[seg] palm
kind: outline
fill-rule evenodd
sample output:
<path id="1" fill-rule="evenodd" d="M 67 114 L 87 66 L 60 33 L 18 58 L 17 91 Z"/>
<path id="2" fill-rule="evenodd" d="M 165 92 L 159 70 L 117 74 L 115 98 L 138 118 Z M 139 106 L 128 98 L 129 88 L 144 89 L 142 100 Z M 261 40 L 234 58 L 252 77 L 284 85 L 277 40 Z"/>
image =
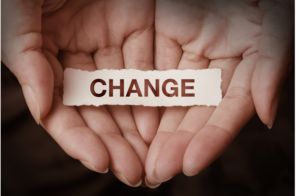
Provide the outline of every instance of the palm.
<path id="1" fill-rule="evenodd" d="M 141 178 L 144 163 L 148 149 L 146 142 L 150 143 L 157 129 L 157 109 L 153 108 L 133 107 L 132 112 L 130 107 L 114 106 L 104 107 L 83 107 L 73 108 L 62 106 L 62 95 L 63 71 L 66 67 L 91 71 L 98 69 L 117 69 L 132 68 L 146 70 L 153 69 L 152 57 L 153 37 L 153 1 L 133 1 L 129 2 L 100 0 L 96 1 L 68 1 L 59 7 L 50 7 L 60 1 L 52 1 L 47 7 L 47 0 L 43 9 L 44 13 L 42 19 L 43 52 L 50 63 L 54 73 L 54 96 L 52 110 L 42 121 L 44 127 L 69 155 L 80 160 L 91 169 L 104 172 L 109 166 L 118 178 L 127 184 L 134 185 L 138 183 Z M 139 135 L 138 128 L 143 138 Z"/>
<path id="2" fill-rule="evenodd" d="M 81 0 L 33 0 L 27 1 L 7 0 L 2 3 L 3 18 L 2 23 L 2 60 L 17 77 L 22 87 L 28 106 L 36 121 L 40 122 L 65 151 L 73 157 L 82 161 L 91 169 L 103 172 L 109 166 L 120 180 L 128 184 L 134 185 L 140 180 L 147 151 L 146 143 L 151 145 L 145 165 L 148 184 L 156 185 L 158 181 L 164 181 L 183 170 L 190 175 L 197 173 L 220 155 L 256 110 L 264 124 L 272 125 L 275 117 L 281 84 L 288 72 L 287 65 L 289 51 L 293 36 L 292 25 L 293 5 L 285 0 L 241 0 L 216 0 L 212 1 L 200 0 L 157 0 L 155 10 L 155 68 L 160 70 L 173 69 L 193 69 L 222 68 L 222 88 L 224 98 L 217 108 L 201 106 L 191 107 L 172 107 L 165 110 L 155 139 L 151 142 L 157 129 L 158 120 L 157 108 L 111 106 L 107 107 L 65 107 L 62 103 L 62 85 L 64 68 L 69 67 L 85 70 L 134 68 L 139 69 L 153 69 L 152 54 L 153 38 L 154 1 L 149 0 L 95 0 L 91 1 Z"/>
<path id="3" fill-rule="evenodd" d="M 257 51 L 258 47 L 258 39 L 261 33 L 262 18 L 263 14 L 260 10 L 258 6 L 248 4 L 242 1 L 234 1 L 230 2 L 218 1 L 179 1 L 175 2 L 167 1 L 158 1 L 156 11 L 156 33 L 164 38 L 174 40 L 182 47 L 184 58 L 186 54 L 187 60 L 197 60 L 197 57 L 201 57 L 210 59 L 214 59 L 238 57 L 246 53 Z"/>
<path id="4" fill-rule="evenodd" d="M 283 77 L 279 76 L 279 68 L 286 73 L 286 62 L 289 46 L 292 37 L 289 18 L 290 13 L 286 14 L 288 8 L 282 8 L 280 4 L 261 1 L 259 5 L 256 1 L 204 1 L 194 0 L 186 1 L 182 0 L 176 1 L 161 0 L 156 3 L 155 23 L 156 37 L 155 65 L 156 69 L 194 69 L 217 68 L 222 69 L 222 90 L 224 98 L 217 108 L 213 107 L 197 106 L 189 108 L 167 108 L 164 113 L 156 136 L 149 150 L 146 163 L 146 171 L 148 184 L 154 185 L 167 180 L 183 169 L 187 175 L 193 175 L 199 172 L 222 153 L 249 119 L 251 118 L 255 111 L 254 103 L 263 122 L 268 125 L 272 124 L 271 108 L 275 101 L 273 97 L 279 91 L 273 83 L 280 83 Z M 282 14 L 285 18 L 278 21 L 279 14 Z M 262 77 L 262 73 L 269 75 L 269 79 Z M 287 25 L 285 30 L 281 25 Z M 279 67 L 278 62 L 284 65 Z M 274 50 L 273 46 L 280 48 Z M 173 122 L 171 126 L 169 122 Z"/>

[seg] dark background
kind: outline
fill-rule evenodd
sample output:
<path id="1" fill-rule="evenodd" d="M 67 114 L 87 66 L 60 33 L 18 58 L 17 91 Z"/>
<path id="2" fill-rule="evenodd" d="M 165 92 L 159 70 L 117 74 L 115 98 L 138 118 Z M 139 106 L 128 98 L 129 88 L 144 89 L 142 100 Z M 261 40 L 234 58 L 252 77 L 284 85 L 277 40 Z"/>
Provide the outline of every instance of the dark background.
<path id="1" fill-rule="evenodd" d="M 111 195 L 115 196 L 124 195 L 172 195 L 176 196 L 185 195 L 192 196 L 196 195 L 211 196 L 246 196 L 250 195 L 259 196 L 287 196 L 294 195 L 294 71 L 291 72 L 283 88 L 281 96 L 277 115 L 273 127 L 270 131 L 260 120 L 257 115 L 253 117 L 221 157 L 195 177 L 187 177 L 182 174 L 178 175 L 171 180 L 154 189 L 144 188 L 131 188 L 117 180 L 110 171 L 108 174 L 99 174 L 88 170 L 78 161 L 71 158 L 63 151 L 41 126 L 37 126 L 26 105 L 21 88 L 17 80 L 9 70 L 2 64 L 1 69 L 1 116 L 2 139 L 1 143 L 2 195 L 70 195 L 75 196 L 88 195 Z"/>

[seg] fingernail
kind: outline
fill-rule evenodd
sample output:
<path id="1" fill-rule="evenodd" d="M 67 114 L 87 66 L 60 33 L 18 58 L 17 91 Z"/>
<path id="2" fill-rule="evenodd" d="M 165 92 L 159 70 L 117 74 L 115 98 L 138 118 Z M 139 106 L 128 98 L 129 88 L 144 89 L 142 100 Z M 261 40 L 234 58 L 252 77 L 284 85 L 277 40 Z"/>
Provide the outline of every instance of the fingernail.
<path id="1" fill-rule="evenodd" d="M 108 167 L 105 171 L 100 171 L 97 169 L 91 164 L 87 162 L 83 161 L 80 162 L 86 167 L 91 170 L 99 173 L 103 173 L 103 174 L 108 172 L 109 171 Z"/>
<path id="2" fill-rule="evenodd" d="M 127 185 L 133 187 L 139 187 L 141 185 L 142 181 L 142 179 L 140 179 L 140 181 L 134 185 L 133 185 L 130 183 L 129 182 L 125 177 L 123 174 L 116 172 L 113 171 L 114 175 L 120 180 Z"/>
<path id="3" fill-rule="evenodd" d="M 156 185 L 154 185 L 150 184 L 147 180 L 147 178 L 145 175 L 145 182 L 148 187 L 152 189 L 156 188 L 162 184 L 160 183 Z"/>
<path id="4" fill-rule="evenodd" d="M 270 124 L 272 125 L 267 125 L 268 128 L 271 129 L 273 125 L 273 123 Z"/>
<path id="5" fill-rule="evenodd" d="M 156 169 L 154 169 L 153 172 L 153 176 L 154 180 L 160 183 L 165 182 L 173 178 L 173 176 L 172 176 L 169 178 L 165 180 L 159 179 L 158 178 L 156 174 Z"/>
<path id="6" fill-rule="evenodd" d="M 193 174 L 191 174 L 183 170 L 183 173 L 187 176 L 189 177 L 197 175 L 197 173 Z"/>
<path id="7" fill-rule="evenodd" d="M 23 86 L 22 87 L 23 93 L 27 104 L 32 115 L 38 125 L 39 125 L 40 121 L 40 109 L 38 101 L 36 95 L 30 86 L 26 85 L 25 85 Z"/>
<path id="8" fill-rule="evenodd" d="M 273 126 L 273 125 L 276 115 L 278 107 L 278 106 L 280 95 L 276 95 L 276 96 L 272 104 L 271 109 L 271 114 L 270 119 L 271 119 L 269 124 L 267 126 L 270 130 Z"/>

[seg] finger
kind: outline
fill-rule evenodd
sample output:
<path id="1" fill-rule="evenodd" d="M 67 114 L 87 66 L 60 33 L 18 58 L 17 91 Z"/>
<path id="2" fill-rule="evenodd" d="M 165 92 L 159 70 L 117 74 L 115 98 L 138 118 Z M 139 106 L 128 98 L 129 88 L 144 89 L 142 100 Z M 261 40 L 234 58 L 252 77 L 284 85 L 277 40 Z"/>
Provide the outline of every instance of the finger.
<path id="1" fill-rule="evenodd" d="M 181 46 L 178 43 L 163 37 L 156 33 L 155 36 L 155 69 L 160 70 L 176 69 L 177 68 L 181 58 L 182 52 Z M 152 142 L 146 158 L 145 169 L 146 174 L 145 181 L 148 187 L 155 188 L 160 185 L 153 179 L 152 174 L 154 168 L 156 157 L 158 153 L 162 146 L 168 138 L 169 134 L 168 132 L 159 133 L 160 127 L 157 134 Z M 162 114 L 166 112 L 164 108 L 160 108 L 160 118 L 163 118 Z M 171 124 L 177 126 L 175 122 Z M 175 118 L 177 117 L 173 116 L 175 120 Z M 163 124 L 163 129 L 165 126 Z"/>
<path id="2" fill-rule="evenodd" d="M 178 69 L 177 68 L 178 66 L 183 52 L 181 47 L 177 42 L 164 37 L 156 32 L 155 37 L 155 69 L 160 70 Z"/>
<path id="3" fill-rule="evenodd" d="M 147 152 L 147 146 L 141 142 L 143 139 L 138 136 L 138 131 L 135 124 L 130 107 L 131 106 L 107 106 L 108 110 L 114 119 L 119 128 L 122 133 L 132 132 L 136 132 L 137 134 L 130 134 L 125 137 L 128 141 L 136 151 L 142 163 L 145 161 L 145 157 Z M 107 68 L 112 69 L 124 69 L 123 58 L 123 53 L 120 47 L 116 46 L 114 47 L 108 47 L 103 49 L 99 49 L 94 55 L 94 60 L 98 69 L 103 69 Z M 129 138 L 133 136 L 135 138 Z"/>
<path id="4" fill-rule="evenodd" d="M 99 137 L 91 130 L 87 127 L 82 119 L 74 107 L 65 106 L 62 104 L 62 100 L 59 94 L 55 93 L 53 100 L 53 105 L 49 113 L 46 117 L 42 119 L 41 123 L 47 131 L 62 148 L 67 154 L 74 158 L 79 160 L 85 164 L 88 168 L 101 173 L 106 173 L 108 169 L 109 161 L 109 157 L 107 153 L 106 149 Z"/>
<path id="5" fill-rule="evenodd" d="M 139 136 L 131 111 L 130 106 L 107 106 L 108 110 L 114 119 L 118 126 L 120 131 L 124 134 L 125 138 L 130 144 L 137 154 L 139 159 L 140 164 L 144 165 L 145 159 L 148 149 L 146 145 L 142 142 L 142 138 Z M 123 57 L 123 53 L 120 46 L 115 46 L 113 47 L 108 47 L 98 50 L 94 55 L 94 60 L 96 65 L 98 69 L 103 69 L 107 68 L 110 69 L 124 69 Z M 142 172 L 143 171 L 139 171 L 141 176 Z"/>
<path id="6" fill-rule="evenodd" d="M 11 68 L 12 72 L 16 75 L 22 87 L 23 93 L 27 104 L 37 124 L 39 124 L 40 120 L 46 116 L 50 109 L 52 104 L 53 94 L 54 79 L 52 70 L 50 64 L 45 55 L 40 52 L 32 51 L 18 56 L 20 57 L 16 63 L 16 65 L 22 65 L 17 67 Z"/>
<path id="7" fill-rule="evenodd" d="M 92 129 L 101 138 L 105 145 L 110 157 L 110 167 L 114 173 L 121 181 L 130 186 L 138 186 L 140 185 L 142 169 L 138 158 L 127 141 L 123 138 L 117 125 L 118 124 L 122 129 L 124 136 L 128 133 L 135 129 L 129 126 L 134 124 L 130 111 L 123 111 L 120 106 L 121 115 L 118 110 L 114 111 L 116 123 L 104 106 L 98 107 L 91 107 L 83 106 L 78 108 L 78 111 L 84 120 L 88 127 Z M 81 52 L 74 53 L 68 52 L 61 52 L 59 57 L 64 67 L 68 67 L 92 71 L 96 69 L 94 62 L 90 54 Z M 144 159 L 145 155 L 147 152 L 147 148 L 144 143 L 137 143 L 138 137 L 132 133 L 129 142 L 133 146 L 140 145 L 137 152 Z M 125 116 L 125 122 L 119 119 L 120 116 L 124 118 Z M 136 168 L 134 172 L 130 172 L 131 168 Z M 122 124 L 119 124 L 120 120 Z M 131 121 L 129 120 L 131 116 Z M 124 155 L 128 154 L 128 156 Z"/>
<path id="8" fill-rule="evenodd" d="M 53 83 L 53 74 L 49 63 L 41 51 L 42 44 L 41 27 L 41 9 L 42 3 L 35 3 L 31 1 L 22 1 L 14 0 L 12 1 L 6 1 L 2 3 L 2 11 L 3 16 L 2 23 L 2 29 L 3 29 L 1 37 L 2 43 L 1 42 L 2 50 L 2 60 L 7 67 L 14 73 L 22 87 L 27 104 L 36 122 L 39 124 L 41 118 L 45 117 L 52 105 Z"/>
<path id="9" fill-rule="evenodd" d="M 181 70 L 188 69 L 203 69 L 208 68 L 210 61 L 209 59 L 202 57 L 191 52 L 187 50 L 187 51 L 184 52 L 177 68 L 178 69 L 183 69 Z M 184 109 L 180 109 L 180 107 L 176 107 L 175 109 L 172 109 L 172 112 L 166 112 L 165 111 L 164 115 L 175 115 L 175 113 L 177 113 L 181 112 L 182 114 L 178 115 L 182 117 L 181 121 L 185 115 L 187 111 L 187 109 L 185 106 Z M 171 118 L 172 120 L 172 117 L 167 117 L 164 119 L 168 119 Z M 169 110 L 170 110 L 170 108 L 166 108 L 166 111 Z M 171 122 L 173 121 L 168 121 Z M 164 128 L 163 126 L 162 128 Z"/>
<path id="10" fill-rule="evenodd" d="M 110 167 L 113 172 L 119 180 L 130 186 L 136 187 L 140 185 L 141 183 L 142 167 L 139 160 L 137 156 L 130 145 L 122 136 L 117 126 L 113 120 L 104 106 L 96 107 L 86 106 L 77 108 L 87 125 L 89 127 L 100 137 L 104 144 L 110 156 Z"/>
<path id="11" fill-rule="evenodd" d="M 174 134 L 170 138 L 163 147 L 160 152 L 157 158 L 156 163 L 156 171 L 155 175 L 157 181 L 165 181 L 171 178 L 178 173 L 182 171 L 183 156 L 187 147 L 194 136 L 200 129 L 202 129 L 207 122 L 214 111 L 216 107 L 199 106 L 195 106 L 190 108 Z M 212 60 L 208 68 L 217 68 L 222 70 L 222 93 L 225 94 L 230 82 L 235 69 L 241 60 L 241 58 L 232 58 L 226 59 Z"/>
<path id="12" fill-rule="evenodd" d="M 251 91 L 251 78 L 256 64 L 259 57 L 257 53 L 251 55 L 244 58 L 238 66 L 235 71 L 231 82 L 227 92 L 224 98 L 220 103 L 205 126 L 197 133 L 188 146 L 183 159 L 183 170 L 185 174 L 190 176 L 198 173 L 217 158 L 220 156 L 242 128 L 255 113 L 254 105 L 252 100 Z"/>
<path id="13" fill-rule="evenodd" d="M 22 87 L 26 101 L 32 115 L 37 123 L 39 124 L 41 118 L 44 118 L 50 110 L 52 104 L 53 86 L 53 74 L 49 63 L 41 51 L 42 44 L 41 25 L 41 4 L 39 3 L 16 1 L 1 1 L 0 6 L 0 15 L 1 19 L 0 24 L 1 28 L 3 29 L 0 34 L 0 57 L 2 62 L 14 73 Z"/>
<path id="14" fill-rule="evenodd" d="M 123 136 L 129 143 L 138 156 L 140 161 L 141 165 L 144 165 L 146 159 L 147 151 L 148 153 L 148 148 L 147 146 L 142 139 L 138 131 L 131 113 L 130 107 L 124 106 L 110 106 L 109 111 L 114 119 L 119 128 Z"/>
<path id="15" fill-rule="evenodd" d="M 183 38 L 178 37 L 178 32 L 181 32 L 181 29 L 173 28 L 174 27 L 182 26 L 182 24 L 186 24 L 183 20 L 178 18 L 176 14 L 170 19 L 169 15 L 175 13 L 174 10 L 179 10 L 177 5 L 165 1 L 161 1 L 156 3 L 155 24 L 156 31 L 155 42 L 155 65 L 156 69 L 160 70 L 175 69 L 202 69 L 207 68 L 209 64 L 209 60 L 194 52 L 194 50 L 188 47 L 186 43 L 192 41 L 187 39 L 191 37 L 195 38 L 197 33 L 199 29 L 192 28 L 193 25 L 187 25 L 194 30 L 188 31 L 189 35 L 182 39 Z M 182 120 L 187 110 L 186 108 L 182 109 L 177 108 L 173 113 L 166 112 L 171 109 L 167 107 L 164 115 L 173 115 L 178 114 L 182 118 L 178 120 L 180 121 Z M 154 169 L 154 165 L 150 166 L 150 165 L 155 163 L 156 158 L 157 154 L 150 159 L 153 161 L 149 161 L 149 168 Z M 150 181 L 152 177 L 152 184 L 154 181 L 152 176 L 153 170 L 148 172 L 151 176 L 146 177 Z M 173 121 L 169 121 L 168 124 L 174 124 Z M 150 151 L 153 146 L 151 144 Z M 162 143 L 160 146 L 163 147 Z M 170 28 L 165 28 L 167 26 Z M 164 118 L 163 116 L 162 122 Z M 168 119 L 168 117 L 164 119 Z M 155 137 L 159 137 L 158 135 Z"/>
<path id="16" fill-rule="evenodd" d="M 183 52 L 182 48 L 178 43 L 178 42 L 167 38 L 163 36 L 156 32 L 155 37 L 155 68 L 158 70 L 162 70 L 177 69 L 179 65 Z M 166 115 L 165 114 L 165 111 L 169 109 L 167 108 L 162 108 L 164 109 L 160 109 L 160 114 L 162 119 L 162 114 Z M 160 130 L 164 130 L 165 129 L 165 125 L 160 125 Z M 186 111 L 186 109 L 185 108 L 181 109 L 178 108 L 180 107 L 174 107 L 180 110 Z M 174 117 L 174 119 L 179 117 L 178 116 L 183 116 L 181 115 L 183 114 L 178 114 L 180 115 Z M 167 117 L 164 119 L 172 119 L 172 117 Z M 167 112 L 170 114 L 171 116 L 171 112 Z M 170 129 L 175 131 L 176 127 L 175 129 Z M 155 31 L 159 31 L 158 29 Z M 174 114 L 176 110 L 177 109 L 175 109 Z M 175 123 L 172 124 L 175 125 Z M 174 121 L 169 121 L 172 122 Z"/>
<path id="17" fill-rule="evenodd" d="M 160 124 L 157 134 L 152 142 L 147 155 L 145 167 L 146 177 L 146 183 L 150 188 L 154 188 L 158 186 L 159 184 L 158 182 L 154 180 L 153 175 L 152 175 L 155 168 L 155 165 L 156 159 L 160 151 L 163 147 L 163 146 L 172 134 L 176 130 L 185 114 L 188 109 L 188 107 L 172 107 L 165 111 Z M 169 115 L 172 114 L 174 115 Z"/>
<path id="18" fill-rule="evenodd" d="M 161 150 L 172 134 L 178 127 L 180 123 L 184 117 L 189 108 L 190 107 L 176 107 L 172 108 L 166 108 L 166 111 L 164 113 L 159 130 L 170 130 L 170 133 L 167 134 L 168 136 L 159 136 L 163 134 L 156 134 L 157 141 L 163 142 L 165 143 L 160 143 L 156 142 L 156 143 L 151 145 L 147 158 L 147 163 L 146 170 L 147 177 L 146 179 L 149 185 L 154 187 L 158 185 L 157 178 L 155 181 L 153 174 L 156 173 L 155 169 L 156 165 L 157 157 L 160 153 Z M 183 54 L 178 66 L 177 69 L 203 69 L 208 67 L 210 60 L 206 58 L 201 57 L 187 50 Z M 154 152 L 151 152 L 151 157 L 149 154 L 152 147 Z M 170 129 L 170 125 L 172 125 L 172 129 Z M 158 138 L 163 137 L 163 139 Z"/>
<path id="19" fill-rule="evenodd" d="M 209 59 L 202 57 L 199 56 L 191 52 L 187 51 L 186 50 L 183 54 L 178 66 L 177 69 L 183 69 L 181 70 L 188 69 L 203 69 L 208 68 L 210 61 Z M 182 117 L 181 121 L 185 115 L 187 111 L 187 109 L 185 106 L 184 109 L 180 109 L 180 107 L 175 107 L 178 109 L 172 109 L 173 112 L 168 112 L 163 115 L 173 115 L 180 112 L 183 114 L 178 115 Z M 170 108 L 166 108 L 166 112 L 168 110 L 170 110 Z M 167 117 L 164 119 L 168 119 L 173 117 Z M 173 121 L 168 121 L 171 122 Z"/>
<path id="20" fill-rule="evenodd" d="M 136 106 L 132 106 L 132 111 L 135 121 L 137 128 L 140 134 L 144 141 L 147 145 L 150 145 L 153 139 L 157 132 L 159 123 L 159 112 L 157 107 L 152 107 Z"/>
<path id="21" fill-rule="evenodd" d="M 125 67 L 127 69 L 152 70 L 154 69 L 153 64 L 153 20 L 151 24 L 151 26 L 144 30 L 138 31 L 134 33 L 127 37 L 123 45 L 123 51 Z M 157 131 L 159 122 L 159 115 L 158 108 L 156 107 L 132 106 L 132 111 L 135 121 L 136 125 L 141 136 L 146 143 L 150 144 L 154 137 Z"/>
<path id="22" fill-rule="evenodd" d="M 82 119 L 79 115 L 75 108 L 71 107 L 63 106 L 61 103 L 61 98 L 56 94 L 56 98 L 59 102 L 59 105 L 55 111 L 52 116 L 46 118 L 43 124 L 46 129 L 51 133 L 56 134 L 54 127 L 55 123 L 61 123 L 56 121 L 61 120 L 65 126 L 76 127 L 73 123 L 79 123 L 78 128 L 83 127 L 81 132 L 85 133 L 87 129 L 88 131 L 90 139 L 82 143 L 83 146 L 86 142 L 91 146 L 87 149 L 88 153 L 84 151 L 80 152 L 75 148 L 71 148 L 69 153 L 66 151 L 71 156 L 75 153 L 79 153 L 79 155 L 73 156 L 74 158 L 79 157 L 78 159 L 88 168 L 95 171 L 102 172 L 106 173 L 108 171 L 109 157 L 106 148 L 99 137 L 91 130 L 87 127 Z M 43 51 L 45 55 L 51 64 L 54 73 L 56 92 L 62 93 L 60 90 L 63 78 L 63 71 L 62 64 L 65 68 L 68 67 L 79 69 L 82 69 L 91 71 L 95 69 L 95 65 L 93 64 L 92 59 L 90 55 L 82 52 L 76 53 L 61 52 L 58 56 L 60 61 L 58 61 L 51 51 L 51 44 L 45 35 L 44 42 L 44 47 Z M 69 142 L 65 144 L 67 150 L 75 144 L 76 144 L 78 139 L 81 137 L 82 133 L 78 132 L 77 140 L 72 140 L 72 137 L 69 137 Z M 90 155 L 86 158 L 79 158 L 83 156 L 82 154 Z M 89 140 L 94 140 L 94 142 L 89 142 Z M 70 119 L 66 118 L 69 114 Z M 62 139 L 63 143 L 66 139 Z M 60 119 L 61 116 L 65 118 Z M 97 151 L 93 150 L 94 147 Z M 94 151 L 94 153 L 89 153 Z M 52 106 L 55 108 L 55 105 Z M 105 170 L 102 168 L 105 167 Z"/>
<path id="23" fill-rule="evenodd" d="M 279 100 L 279 95 L 284 81 L 291 69 L 291 61 L 293 57 L 292 46 L 294 34 L 293 25 L 293 9 L 289 9 L 288 7 L 282 7 L 280 3 L 268 9 L 268 13 L 264 16 L 263 21 L 262 34 L 260 39 L 259 52 L 261 56 L 257 64 L 253 75 L 251 88 L 253 94 L 253 98 L 257 112 L 262 122 L 270 128 L 272 127 L 275 118 Z"/>
<path id="24" fill-rule="evenodd" d="M 107 20 L 117 21 L 117 22 L 109 24 L 110 28 L 117 33 L 120 32 L 124 32 L 124 35 L 119 37 L 127 37 L 124 41 L 122 49 L 123 49 L 124 61 L 126 66 L 125 68 L 136 68 L 140 69 L 147 70 L 151 69 L 152 65 L 152 47 L 153 31 L 154 5 L 154 1 L 132 1 L 130 4 L 134 4 L 134 6 L 127 6 L 130 5 L 127 2 L 120 1 L 119 0 L 117 4 L 112 2 L 114 8 L 112 14 L 109 14 Z M 136 122 L 139 130 L 140 130 L 143 137 L 147 142 L 151 141 L 153 137 L 153 133 L 157 130 L 158 122 L 158 115 L 157 109 L 153 108 L 142 109 L 141 107 L 137 107 L 137 109 L 133 109 L 133 113 L 136 118 Z M 114 118 L 121 118 L 123 117 L 118 117 L 115 115 L 133 115 L 126 113 L 115 113 L 111 106 L 108 107 Z M 125 13 L 127 17 L 121 17 Z M 144 119 L 150 117 L 150 119 L 146 120 Z M 129 111 L 127 106 L 127 109 L 124 111 Z M 122 69 L 124 67 L 122 64 Z M 123 57 L 121 60 L 123 61 Z"/>

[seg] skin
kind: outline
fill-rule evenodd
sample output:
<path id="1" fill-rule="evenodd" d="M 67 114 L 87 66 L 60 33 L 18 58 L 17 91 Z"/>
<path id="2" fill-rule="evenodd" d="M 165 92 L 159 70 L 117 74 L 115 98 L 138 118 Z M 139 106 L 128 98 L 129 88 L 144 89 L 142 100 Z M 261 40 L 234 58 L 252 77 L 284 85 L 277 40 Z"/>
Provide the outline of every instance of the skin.
<path id="1" fill-rule="evenodd" d="M 210 1 L 198 0 L 157 0 L 155 10 L 155 68 L 160 70 L 175 69 L 195 69 L 218 68 L 222 70 L 222 85 L 223 99 L 217 107 L 198 106 L 166 108 L 162 117 L 158 131 L 150 147 L 145 165 L 147 185 L 154 188 L 162 182 L 166 181 L 182 171 L 188 176 L 192 176 L 198 173 L 220 156 L 235 137 L 256 111 L 264 124 L 271 128 L 274 121 L 278 104 L 280 90 L 283 82 L 291 68 L 289 64 L 293 40 L 293 3 L 288 1 L 269 1 L 265 0 L 259 1 L 245 0 L 241 1 L 231 0 L 214 0 Z"/>
<path id="2" fill-rule="evenodd" d="M 182 171 L 187 175 L 195 175 L 220 156 L 250 118 L 257 112 L 263 123 L 271 128 L 275 118 L 281 86 L 290 69 L 289 63 L 293 38 L 293 2 L 284 0 L 264 0 L 260 1 L 244 0 L 213 0 L 209 1 L 199 0 L 181 0 L 171 1 L 167 0 L 147 1 L 136 0 L 126 1 L 84 1 L 74 0 L 66 2 L 61 0 L 29 1 L 7 0 L 2 3 L 3 16 L 2 23 L 2 60 L 16 76 L 22 86 L 25 98 L 30 110 L 37 122 L 41 124 L 66 152 L 71 156 L 82 161 L 85 166 L 95 171 L 104 172 L 109 167 L 121 181 L 131 186 L 138 186 L 145 170 L 147 186 L 153 188 Z M 113 106 L 107 107 L 67 107 L 62 104 L 62 92 L 63 70 L 66 66 L 90 71 L 106 68 L 114 69 L 133 68 L 145 70 L 190 69 L 222 68 L 222 89 L 224 98 L 217 107 L 208 107 L 204 106 L 163 108 L 159 111 L 155 108 Z M 153 67 L 153 23 L 155 27 L 155 67 Z"/>
<path id="3" fill-rule="evenodd" d="M 14 0 L 3 1 L 2 9 L 4 16 L 2 22 L 2 60 L 17 77 L 22 86 L 25 98 L 30 110 L 38 124 L 40 123 L 65 151 L 72 157 L 81 161 L 87 168 L 104 174 L 109 167 L 119 179 L 129 186 L 139 186 L 144 172 L 144 164 L 148 150 L 148 146 L 151 142 L 157 130 L 159 119 L 158 109 L 151 107 L 109 106 L 93 107 L 89 106 L 75 107 L 66 107 L 62 103 L 63 70 L 68 67 L 91 71 L 98 69 L 118 69 L 131 68 L 143 70 L 153 70 L 153 38 L 154 2 L 147 0 L 132 0 L 128 1 L 116 0 L 109 1 L 101 0 L 74 0 L 70 1 L 60 0 L 32 0 L 28 1 Z"/>

